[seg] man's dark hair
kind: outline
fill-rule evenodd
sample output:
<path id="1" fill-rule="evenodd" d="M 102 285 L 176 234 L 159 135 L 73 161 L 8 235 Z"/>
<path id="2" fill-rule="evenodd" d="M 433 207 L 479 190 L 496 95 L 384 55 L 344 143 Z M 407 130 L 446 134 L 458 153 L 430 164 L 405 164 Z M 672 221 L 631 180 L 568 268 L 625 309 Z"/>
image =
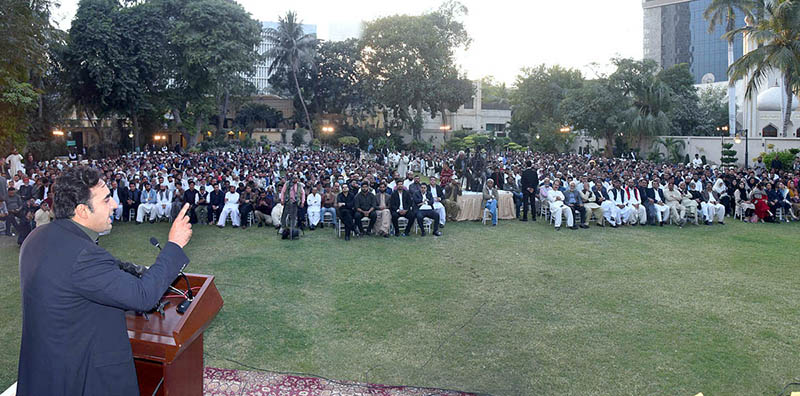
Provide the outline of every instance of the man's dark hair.
<path id="1" fill-rule="evenodd" d="M 67 170 L 60 176 L 55 181 L 53 185 L 53 211 L 56 219 L 72 218 L 75 214 L 75 208 L 80 204 L 85 204 L 93 211 L 90 201 L 91 194 L 90 189 L 96 186 L 100 181 L 101 173 L 94 168 L 82 167 L 75 167 Z"/>
<path id="2" fill-rule="evenodd" d="M 526 160 L 525 165 L 527 166 L 525 167 L 530 167 L 532 166 L 532 162 L 530 160 Z"/>

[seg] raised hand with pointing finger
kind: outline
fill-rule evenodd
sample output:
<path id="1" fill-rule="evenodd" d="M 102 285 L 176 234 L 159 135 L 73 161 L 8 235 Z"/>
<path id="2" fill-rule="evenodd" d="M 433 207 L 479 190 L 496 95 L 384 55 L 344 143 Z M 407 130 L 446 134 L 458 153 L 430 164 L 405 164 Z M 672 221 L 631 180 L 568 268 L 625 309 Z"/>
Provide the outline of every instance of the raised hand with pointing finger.
<path id="1" fill-rule="evenodd" d="M 190 203 L 185 203 L 181 210 L 174 220 L 169 233 L 168 240 L 176 244 L 182 248 L 188 243 L 192 235 L 192 227 L 190 222 L 190 218 L 186 213 L 190 207 Z"/>

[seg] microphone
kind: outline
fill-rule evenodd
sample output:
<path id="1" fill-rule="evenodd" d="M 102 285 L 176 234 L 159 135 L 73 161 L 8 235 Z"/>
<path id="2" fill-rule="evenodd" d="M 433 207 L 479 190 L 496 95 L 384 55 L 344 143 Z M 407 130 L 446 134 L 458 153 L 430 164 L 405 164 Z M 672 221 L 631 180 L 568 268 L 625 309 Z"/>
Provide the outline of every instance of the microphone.
<path id="1" fill-rule="evenodd" d="M 177 306 L 176 310 L 179 314 L 183 314 L 188 309 L 190 305 L 193 300 L 193 294 L 191 290 L 191 286 L 187 276 L 185 274 L 181 268 L 181 270 L 178 276 L 183 278 L 186 283 L 187 288 L 185 296 L 186 298 Z M 156 247 L 160 250 L 162 250 L 158 241 L 155 237 L 150 237 L 150 244 Z"/>

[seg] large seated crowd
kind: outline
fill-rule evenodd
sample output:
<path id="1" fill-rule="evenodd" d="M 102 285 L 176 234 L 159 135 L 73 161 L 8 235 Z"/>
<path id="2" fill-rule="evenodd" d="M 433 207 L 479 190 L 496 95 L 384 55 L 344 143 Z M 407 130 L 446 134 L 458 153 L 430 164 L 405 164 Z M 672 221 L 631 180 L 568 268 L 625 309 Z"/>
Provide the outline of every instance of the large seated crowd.
<path id="1" fill-rule="evenodd" d="M 71 157 L 38 162 L 15 151 L 0 160 L 0 217 L 7 235 L 16 235 L 20 244 L 31 230 L 52 220 L 50 185 L 66 167 L 86 165 L 102 170 L 117 206 L 113 220 L 139 224 L 173 219 L 184 203 L 191 203 L 191 223 L 222 227 L 272 226 L 286 230 L 334 227 L 349 241 L 352 235 L 409 236 L 414 229 L 441 237 L 445 224 L 458 218 L 463 192 L 480 192 L 484 221 L 497 226 L 500 193 L 512 194 L 515 218 L 522 221 L 546 219 L 559 231 L 564 223 L 571 229 L 586 228 L 593 222 L 602 227 L 722 224 L 729 217 L 748 222 L 787 222 L 800 219 L 800 158 L 789 164 L 771 162 L 769 171 L 760 158 L 749 168 L 723 168 L 705 165 L 697 157 L 689 164 L 659 164 L 643 160 L 524 152 L 363 152 L 356 150 L 333 150 L 311 151 L 275 147 L 271 150 L 196 153 L 163 151 L 141 152 L 93 161 Z"/>

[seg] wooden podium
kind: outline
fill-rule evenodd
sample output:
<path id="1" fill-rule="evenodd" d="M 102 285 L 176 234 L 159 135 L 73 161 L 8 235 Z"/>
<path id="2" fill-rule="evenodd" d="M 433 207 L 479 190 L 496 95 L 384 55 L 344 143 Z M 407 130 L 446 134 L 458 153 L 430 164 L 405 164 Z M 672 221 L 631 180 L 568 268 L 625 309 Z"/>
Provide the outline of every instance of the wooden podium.
<path id="1" fill-rule="evenodd" d="M 131 344 L 141 396 L 160 395 L 164 396 L 185 395 L 203 395 L 203 334 L 224 303 L 215 285 L 213 276 L 196 274 L 186 274 L 194 291 L 194 299 L 187 311 L 183 314 L 176 313 L 176 309 L 182 298 L 169 298 L 170 304 L 166 307 L 164 316 L 158 313 L 150 314 L 148 320 L 143 316 L 129 311 L 126 315 L 128 333 Z M 172 285 L 178 289 L 185 290 L 187 282 L 180 276 Z"/>

